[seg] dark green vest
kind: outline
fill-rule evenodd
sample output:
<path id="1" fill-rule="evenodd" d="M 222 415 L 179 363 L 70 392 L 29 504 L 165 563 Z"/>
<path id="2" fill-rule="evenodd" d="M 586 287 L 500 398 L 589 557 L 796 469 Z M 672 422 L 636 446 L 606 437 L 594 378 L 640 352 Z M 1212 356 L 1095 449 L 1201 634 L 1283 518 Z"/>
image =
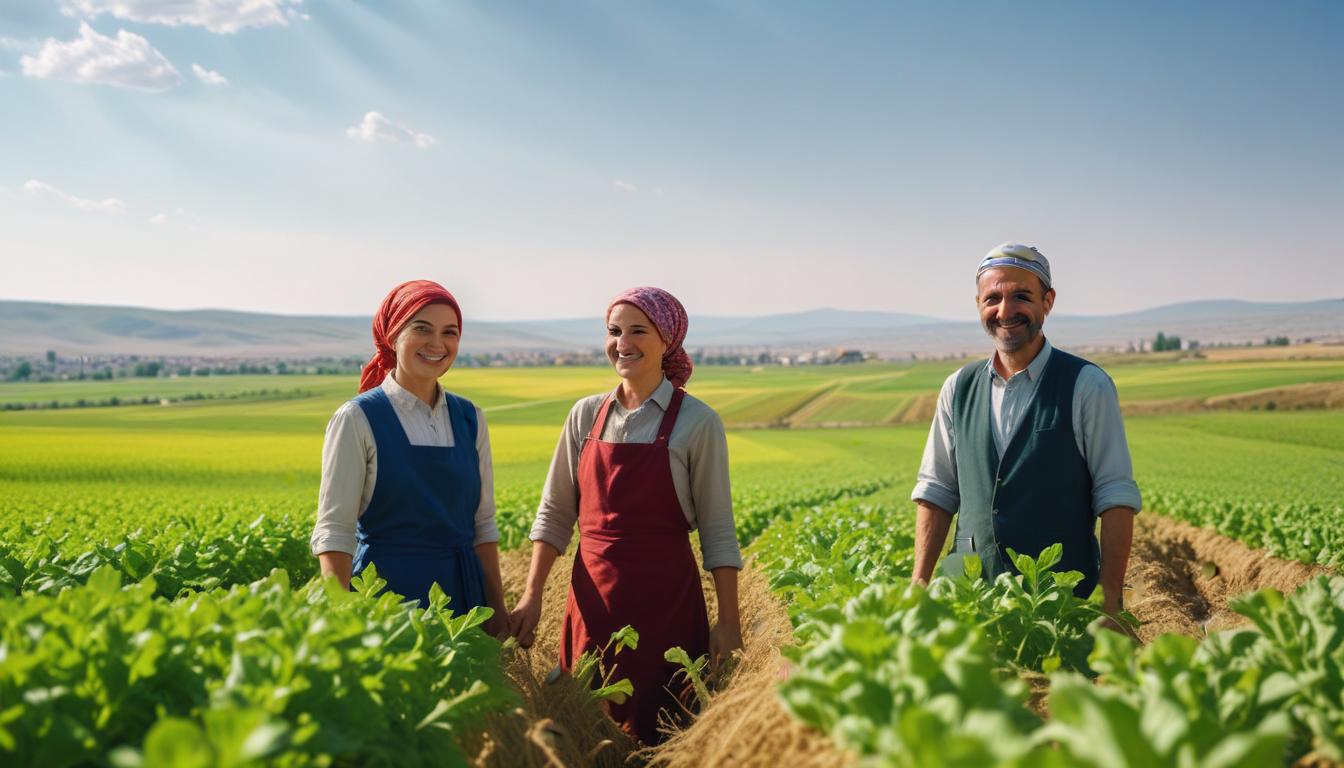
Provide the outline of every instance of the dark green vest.
<path id="1" fill-rule="evenodd" d="M 981 557 L 985 577 L 991 581 L 1001 573 L 1017 573 L 1005 549 L 1036 557 L 1046 547 L 1057 542 L 1063 545 L 1063 558 L 1055 571 L 1077 570 L 1085 576 L 1074 592 L 1084 598 L 1091 594 L 1099 577 L 1099 551 L 1095 535 L 1095 515 L 1092 509 L 1092 479 L 1075 440 L 1073 425 L 1073 396 L 1077 375 L 1090 362 L 1053 348 L 1038 382 L 1035 395 L 1000 458 L 993 438 L 991 416 L 991 378 L 984 360 L 964 367 L 958 374 L 953 399 L 953 425 L 960 502 L 953 551 L 944 561 L 944 571 L 953 575 L 962 573 L 962 557 L 973 552 Z"/>

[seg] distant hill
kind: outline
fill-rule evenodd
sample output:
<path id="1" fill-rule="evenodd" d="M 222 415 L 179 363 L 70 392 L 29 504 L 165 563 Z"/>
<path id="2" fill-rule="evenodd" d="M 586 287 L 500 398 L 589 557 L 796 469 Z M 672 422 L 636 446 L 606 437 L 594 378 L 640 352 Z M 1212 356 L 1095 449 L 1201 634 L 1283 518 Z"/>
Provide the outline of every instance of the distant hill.
<path id="1" fill-rule="evenodd" d="M 371 353 L 370 318 L 355 316 L 294 316 L 218 310 L 171 311 L 140 308 L 11 301 L 0 301 L 0 355 L 39 355 L 52 348 L 64 356 L 125 354 L 218 357 L 281 357 L 362 356 Z M 770 347 L 785 353 L 846 345 L 893 356 L 942 354 L 984 351 L 988 344 L 973 315 L 962 322 L 901 313 L 861 312 L 822 308 L 796 313 L 751 317 L 695 316 L 686 346 L 719 350 Z M 1263 303 L 1234 300 L 1188 302 L 1111 316 L 1051 316 L 1046 327 L 1052 341 L 1069 348 L 1123 347 L 1130 342 L 1154 337 L 1159 331 L 1204 343 L 1260 341 L 1267 337 L 1344 339 L 1344 298 L 1297 303 Z M 510 322 L 468 322 L 463 341 L 463 353 L 592 350 L 600 346 L 603 333 L 599 318 Z"/>

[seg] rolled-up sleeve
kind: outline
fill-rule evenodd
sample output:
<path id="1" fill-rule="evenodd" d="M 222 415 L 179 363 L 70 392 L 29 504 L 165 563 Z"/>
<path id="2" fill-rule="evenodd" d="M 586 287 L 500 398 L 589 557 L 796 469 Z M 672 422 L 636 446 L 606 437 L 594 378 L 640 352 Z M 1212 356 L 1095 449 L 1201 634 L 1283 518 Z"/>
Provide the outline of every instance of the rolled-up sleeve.
<path id="1" fill-rule="evenodd" d="M 1099 514 L 1116 507 L 1128 507 L 1138 511 L 1141 507 L 1141 495 L 1135 480 L 1116 388 L 1111 378 L 1100 368 L 1090 364 L 1079 373 L 1074 394 L 1074 417 L 1078 442 L 1093 480 L 1092 502 L 1094 513 Z"/>
<path id="2" fill-rule="evenodd" d="M 951 514 L 956 514 L 960 506 L 955 453 L 955 437 L 952 414 L 952 400 L 958 374 L 954 373 L 945 380 L 938 397 L 937 405 L 924 451 L 916 483 L 911 495 L 912 501 L 924 501 L 938 507 Z"/>
<path id="3" fill-rule="evenodd" d="M 546 479 L 536 518 L 528 537 L 533 541 L 545 541 L 564 554 L 572 537 L 574 527 L 578 517 L 578 501 L 577 470 L 581 444 L 579 422 L 584 401 L 580 400 L 571 410 L 563 428 Z"/>
<path id="4" fill-rule="evenodd" d="M 355 403 L 346 403 L 331 417 L 325 433 L 322 457 L 322 468 L 316 522 L 309 546 L 314 555 L 332 551 L 354 555 L 356 547 L 356 527 L 361 508 L 373 448 L 371 431 L 363 413 Z"/>
<path id="5" fill-rule="evenodd" d="M 733 514 L 726 433 L 720 417 L 712 411 L 693 436 L 688 452 L 688 465 L 693 512 L 699 533 L 704 570 L 721 567 L 743 568 L 743 563 L 737 539 Z"/>
<path id="6" fill-rule="evenodd" d="M 480 501 L 474 518 L 475 528 L 474 546 L 501 540 L 496 520 L 496 506 L 494 491 L 493 465 L 489 432 L 484 413 L 480 408 L 476 406 L 477 422 L 476 446 L 478 458 L 480 481 Z"/>

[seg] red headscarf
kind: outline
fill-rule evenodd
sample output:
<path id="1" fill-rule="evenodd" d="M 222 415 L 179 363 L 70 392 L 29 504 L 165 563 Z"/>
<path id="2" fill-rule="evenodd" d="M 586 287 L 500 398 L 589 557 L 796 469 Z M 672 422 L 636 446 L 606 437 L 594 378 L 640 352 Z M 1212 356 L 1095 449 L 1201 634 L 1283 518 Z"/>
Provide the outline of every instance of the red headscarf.
<path id="1" fill-rule="evenodd" d="M 682 304 L 671 293 L 655 287 L 635 287 L 627 290 L 612 300 L 607 309 L 608 320 L 613 307 L 620 303 L 628 303 L 642 310 L 653 323 L 667 348 L 662 361 L 662 371 L 675 387 L 683 387 L 692 375 L 693 365 L 690 357 L 682 347 L 689 325 L 688 316 Z"/>
<path id="2" fill-rule="evenodd" d="M 393 341 L 404 324 L 425 306 L 436 303 L 449 305 L 457 315 L 460 334 L 462 323 L 462 313 L 456 300 L 451 293 L 437 283 L 429 280 L 412 280 L 396 286 L 384 299 L 378 311 L 373 317 L 372 328 L 375 352 L 372 358 L 363 368 L 359 389 L 361 393 L 381 384 L 387 375 L 395 369 L 397 361 Z"/>

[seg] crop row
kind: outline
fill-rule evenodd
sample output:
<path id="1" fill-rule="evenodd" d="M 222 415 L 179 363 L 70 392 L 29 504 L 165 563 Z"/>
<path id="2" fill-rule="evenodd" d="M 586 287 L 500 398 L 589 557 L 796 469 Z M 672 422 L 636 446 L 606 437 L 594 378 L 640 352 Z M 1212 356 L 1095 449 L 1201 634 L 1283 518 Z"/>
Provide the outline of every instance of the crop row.
<path id="1" fill-rule="evenodd" d="M 498 662 L 499 643 L 475 628 L 490 615 L 486 608 L 451 617 L 441 592 L 428 610 L 413 609 L 393 595 L 372 596 L 382 585 L 373 573 L 351 593 L 330 582 L 314 581 L 296 590 L 282 569 L 249 585 L 189 593 L 173 602 L 156 597 L 163 591 L 151 576 L 125 587 L 116 569 L 103 565 L 84 584 L 52 595 L 34 594 L 0 598 L 0 754 L 7 765 L 244 765 L 261 761 L 281 765 L 466 765 L 457 740 L 486 714 L 516 703 Z"/>
<path id="2" fill-rule="evenodd" d="M 141 526 L 122 532 L 119 539 L 102 540 L 94 531 L 78 532 L 68 529 L 53 538 L 43 523 L 19 522 L 9 527 L 5 540 L 0 540 L 0 595 L 29 594 L 53 595 L 66 588 L 81 585 L 101 568 L 109 568 L 131 582 L 152 578 L 158 596 L 172 598 L 188 590 L 204 590 L 250 583 L 269 575 L 274 568 L 282 569 L 299 584 L 316 575 L 316 562 L 308 549 L 307 534 L 312 524 L 287 517 L 275 518 L 260 516 L 249 522 L 228 519 L 211 523 L 192 516 L 174 515 L 162 520 L 152 528 Z"/>
<path id="3" fill-rule="evenodd" d="M 1257 766 L 1288 762 L 1309 750 L 1338 761 L 1344 753 L 1344 637 L 1344 579 L 1317 579 L 1288 599 L 1269 589 L 1234 601 L 1234 609 L 1251 620 L 1253 628 L 1217 633 L 1202 641 L 1168 634 L 1138 652 L 1128 637 L 1099 628 L 1097 605 L 1072 597 L 1076 574 L 1054 574 L 1050 569 L 1059 552 L 1049 549 L 1038 559 L 1018 558 L 1021 576 L 988 584 L 965 577 L 935 579 L 928 589 L 908 583 L 912 516 L 888 506 L 846 502 L 778 521 L 750 549 L 788 603 L 798 645 L 788 651 L 796 667 L 779 692 L 788 711 L 877 765 Z M 1027 710 L 1028 691 L 1019 675 L 1028 671 L 1049 673 L 1048 722 Z"/>
<path id="4" fill-rule="evenodd" d="M 1275 556 L 1334 568 L 1344 564 L 1344 506 L 1280 501 L 1275 502 L 1229 499 L 1224 495 L 1198 491 L 1145 490 L 1145 504 L 1162 514 L 1213 530 L 1257 548 L 1263 548 Z"/>

